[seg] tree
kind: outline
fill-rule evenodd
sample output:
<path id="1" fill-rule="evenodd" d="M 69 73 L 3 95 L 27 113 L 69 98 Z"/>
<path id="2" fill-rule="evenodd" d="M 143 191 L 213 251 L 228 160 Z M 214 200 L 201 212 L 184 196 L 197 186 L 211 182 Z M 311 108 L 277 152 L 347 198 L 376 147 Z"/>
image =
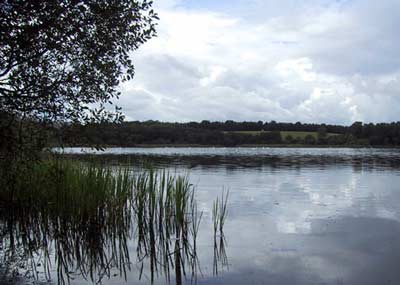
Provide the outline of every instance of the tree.
<path id="1" fill-rule="evenodd" d="M 350 133 L 356 137 L 356 138 L 360 138 L 362 134 L 363 127 L 363 123 L 358 121 L 356 122 L 354 122 L 350 127 Z"/>
<path id="2" fill-rule="evenodd" d="M 293 143 L 294 139 L 292 135 L 288 134 L 287 136 L 286 134 L 285 141 L 290 144 Z"/>
<path id="3" fill-rule="evenodd" d="M 314 136 L 309 134 L 307 134 L 304 138 L 304 143 L 307 145 L 314 145 L 316 142 L 316 140 Z"/>
<path id="4" fill-rule="evenodd" d="M 121 121 L 122 115 L 117 107 L 115 111 L 109 111 L 107 105 L 120 95 L 117 88 L 120 82 L 130 80 L 134 74 L 134 66 L 129 54 L 156 34 L 155 30 L 157 15 L 152 9 L 152 2 L 147 0 L 65 0 L 61 1 L 41 0 L 3 0 L 0 4 L 0 114 L 10 120 L 0 122 L 0 130 L 18 126 L 20 130 L 12 133 L 20 134 L 22 126 L 26 126 L 28 122 L 54 124 L 78 122 L 83 123 L 88 122 Z M 9 143 L 22 142 L 21 137 Z"/>
<path id="5" fill-rule="evenodd" d="M 122 81 L 129 80 L 134 74 L 134 67 L 129 54 L 155 35 L 155 22 L 157 15 L 151 8 L 153 2 L 134 0 L 66 0 L 62 1 L 6 0 L 0 3 L 0 111 L 19 116 L 44 121 L 80 121 L 110 119 L 110 113 L 105 110 L 105 105 L 118 96 L 117 86 Z"/>
<path id="6" fill-rule="evenodd" d="M 327 136 L 327 129 L 325 124 L 323 124 L 318 128 L 317 132 L 318 140 L 320 141 L 324 140 Z"/>

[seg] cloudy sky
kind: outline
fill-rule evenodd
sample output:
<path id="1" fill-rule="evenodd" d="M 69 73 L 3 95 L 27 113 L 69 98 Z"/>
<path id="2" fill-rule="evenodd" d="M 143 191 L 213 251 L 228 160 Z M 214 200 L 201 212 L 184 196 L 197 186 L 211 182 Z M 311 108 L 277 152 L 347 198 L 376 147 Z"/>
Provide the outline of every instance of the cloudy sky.
<path id="1" fill-rule="evenodd" d="M 334 123 L 347 124 L 357 120 L 367 122 L 400 121 L 400 0 L 241 0 L 156 0 L 155 9 L 159 14 L 158 37 L 145 44 L 132 55 L 136 68 L 135 78 L 121 86 L 122 96 L 117 104 L 123 108 L 128 120 L 157 120 L 166 121 L 237 120 Z"/>

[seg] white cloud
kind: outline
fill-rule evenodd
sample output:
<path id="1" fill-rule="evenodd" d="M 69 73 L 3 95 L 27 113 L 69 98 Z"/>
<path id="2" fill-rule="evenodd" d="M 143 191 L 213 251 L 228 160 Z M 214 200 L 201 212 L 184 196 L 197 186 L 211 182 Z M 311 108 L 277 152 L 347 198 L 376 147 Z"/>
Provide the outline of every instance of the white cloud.
<path id="1" fill-rule="evenodd" d="M 210 74 L 200 80 L 200 85 L 203 87 L 210 85 L 218 79 L 222 73 L 226 71 L 226 68 L 221 66 L 216 65 L 218 66 L 211 66 Z"/>
<path id="2" fill-rule="evenodd" d="M 293 73 L 301 78 L 303 81 L 308 82 L 312 82 L 316 80 L 316 73 L 312 71 L 313 67 L 311 62 L 310 59 L 306 58 L 298 58 L 300 59 L 291 60 L 287 60 L 279 62 L 276 67 L 278 73 L 283 76 L 286 77 L 292 75 Z"/>
<path id="3" fill-rule="evenodd" d="M 279 1 L 253 1 L 245 5 L 242 1 L 220 2 L 214 6 L 193 7 L 184 1 L 164 0 L 156 4 L 161 20 L 158 27 L 159 36 L 143 46 L 133 57 L 136 67 L 136 75 L 133 81 L 123 84 L 120 105 L 130 119 L 153 119 L 175 121 L 202 120 L 267 120 L 342 123 L 350 123 L 355 120 L 374 121 L 388 121 L 397 120 L 400 109 L 400 59 L 397 54 L 400 43 L 396 27 L 400 24 L 400 3 L 393 0 L 379 1 L 379 5 L 371 1 L 325 1 L 311 0 L 296 2 L 287 0 Z"/>

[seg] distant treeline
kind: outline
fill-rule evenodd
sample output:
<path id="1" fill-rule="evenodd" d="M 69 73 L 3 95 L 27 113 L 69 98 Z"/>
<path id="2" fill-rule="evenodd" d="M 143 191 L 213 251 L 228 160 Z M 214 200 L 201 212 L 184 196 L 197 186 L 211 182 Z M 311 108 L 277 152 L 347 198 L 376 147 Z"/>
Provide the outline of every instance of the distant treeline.
<path id="1" fill-rule="evenodd" d="M 118 124 L 107 123 L 82 125 L 76 124 L 68 126 L 62 133 L 64 145 L 82 146 L 89 145 L 99 145 L 129 147 L 140 145 L 208 145 L 223 146 L 287 144 L 310 145 L 349 145 L 396 146 L 400 145 L 400 122 L 393 123 L 365 124 L 361 122 L 356 122 L 349 126 L 321 124 L 281 123 L 273 121 L 269 122 L 237 122 L 233 121 L 219 122 L 204 121 L 200 122 L 178 123 L 168 123 L 156 121 L 148 121 L 142 122 L 135 121 Z"/>

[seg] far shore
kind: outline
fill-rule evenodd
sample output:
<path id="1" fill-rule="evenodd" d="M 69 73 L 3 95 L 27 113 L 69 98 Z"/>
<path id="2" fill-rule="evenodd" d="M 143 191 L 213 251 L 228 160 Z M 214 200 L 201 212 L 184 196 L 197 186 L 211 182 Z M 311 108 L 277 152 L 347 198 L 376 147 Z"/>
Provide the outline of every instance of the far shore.
<path id="1" fill-rule="evenodd" d="M 240 147 L 245 148 L 263 148 L 267 147 L 272 148 L 353 148 L 355 149 L 360 148 L 391 148 L 395 149 L 400 148 L 400 146 L 380 145 L 370 146 L 372 145 L 316 145 L 294 144 L 247 144 L 231 146 L 217 145 L 211 145 L 189 144 L 138 144 L 130 146 L 106 145 L 100 145 L 100 147 L 105 149 L 108 148 L 189 148 L 187 147 L 196 148 L 236 148 Z M 97 148 L 92 145 L 73 145 L 71 146 L 64 146 L 64 148 Z M 51 146 L 52 148 L 57 146 Z"/>

